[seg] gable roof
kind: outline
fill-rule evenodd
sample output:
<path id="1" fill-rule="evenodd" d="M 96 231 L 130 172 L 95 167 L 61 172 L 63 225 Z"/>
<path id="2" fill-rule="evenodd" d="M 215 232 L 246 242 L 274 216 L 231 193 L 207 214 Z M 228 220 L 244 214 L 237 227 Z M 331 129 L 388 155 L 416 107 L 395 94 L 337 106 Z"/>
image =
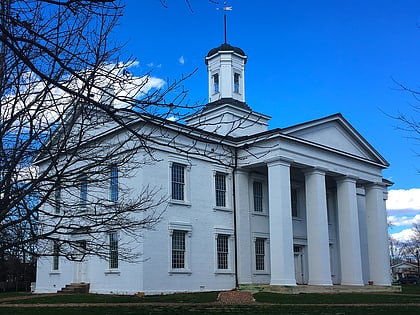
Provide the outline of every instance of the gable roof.
<path id="1" fill-rule="evenodd" d="M 343 152 L 365 159 L 370 160 L 383 165 L 387 167 L 389 164 L 361 134 L 343 117 L 341 113 L 338 113 L 333 115 L 310 121 L 282 129 L 280 133 L 290 136 L 301 139 Z"/>

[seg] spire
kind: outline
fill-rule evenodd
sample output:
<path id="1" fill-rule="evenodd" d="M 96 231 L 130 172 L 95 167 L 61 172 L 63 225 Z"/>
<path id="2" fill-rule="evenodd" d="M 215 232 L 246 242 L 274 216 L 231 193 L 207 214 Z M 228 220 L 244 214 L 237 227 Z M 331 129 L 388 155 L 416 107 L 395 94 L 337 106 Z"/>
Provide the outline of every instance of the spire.
<path id="1" fill-rule="evenodd" d="M 232 6 L 227 6 L 227 2 L 225 0 L 223 8 L 224 14 L 224 43 L 227 44 L 227 18 L 226 11 L 232 11 Z"/>

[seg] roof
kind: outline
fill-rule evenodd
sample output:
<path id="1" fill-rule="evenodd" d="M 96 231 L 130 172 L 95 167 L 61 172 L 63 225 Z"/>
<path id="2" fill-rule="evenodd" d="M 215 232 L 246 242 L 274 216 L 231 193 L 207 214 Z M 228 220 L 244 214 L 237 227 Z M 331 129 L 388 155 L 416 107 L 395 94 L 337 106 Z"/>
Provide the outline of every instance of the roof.
<path id="1" fill-rule="evenodd" d="M 212 56 L 218 53 L 219 52 L 233 52 L 241 56 L 246 57 L 246 55 L 244 51 L 241 48 L 233 46 L 227 43 L 223 43 L 218 47 L 211 49 L 208 53 L 206 57 L 206 65 L 207 63 L 207 59 Z M 245 58 L 245 62 L 246 64 L 246 60 Z"/>
<path id="2" fill-rule="evenodd" d="M 207 104 L 203 110 L 204 111 L 210 110 L 224 104 L 230 104 L 236 107 L 241 108 L 246 110 L 251 111 L 251 109 L 247 103 L 231 98 L 222 98 L 220 99 L 215 101 Z"/>

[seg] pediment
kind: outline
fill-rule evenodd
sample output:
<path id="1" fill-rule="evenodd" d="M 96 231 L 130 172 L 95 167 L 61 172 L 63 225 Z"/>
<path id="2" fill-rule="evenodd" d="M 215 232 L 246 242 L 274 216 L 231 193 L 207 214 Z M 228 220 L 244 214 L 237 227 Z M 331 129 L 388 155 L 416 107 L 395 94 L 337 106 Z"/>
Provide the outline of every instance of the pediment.
<path id="1" fill-rule="evenodd" d="M 335 115 L 331 116 L 283 129 L 283 134 L 291 136 L 342 152 L 377 163 L 385 165 L 389 165 L 387 161 L 346 121 L 340 113 Z"/>

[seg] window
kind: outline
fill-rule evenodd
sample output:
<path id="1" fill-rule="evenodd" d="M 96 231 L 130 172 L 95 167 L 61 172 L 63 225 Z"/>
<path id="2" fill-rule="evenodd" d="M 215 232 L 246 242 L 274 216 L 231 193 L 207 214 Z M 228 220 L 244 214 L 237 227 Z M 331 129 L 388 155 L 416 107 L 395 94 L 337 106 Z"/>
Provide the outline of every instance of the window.
<path id="1" fill-rule="evenodd" d="M 298 191 L 296 188 L 292 188 L 291 191 L 291 203 L 292 217 L 297 217 L 299 216 L 298 205 Z"/>
<path id="2" fill-rule="evenodd" d="M 110 192 L 109 190 L 110 196 L 110 201 L 114 202 L 118 201 L 118 193 L 119 195 L 118 186 L 118 166 L 116 165 L 112 165 L 110 168 Z"/>
<path id="3" fill-rule="evenodd" d="M 255 262 L 256 270 L 259 271 L 264 271 L 265 269 L 265 243 L 266 239 L 262 238 L 256 238 L 255 241 Z"/>
<path id="4" fill-rule="evenodd" d="M 229 235 L 223 234 L 218 234 L 217 237 L 217 269 L 220 269 L 225 270 L 229 269 L 229 258 L 228 260 L 229 254 Z"/>
<path id="5" fill-rule="evenodd" d="M 172 269 L 182 269 L 186 268 L 186 235 L 187 231 L 178 230 L 174 230 L 172 233 L 172 256 L 171 263 Z"/>
<path id="6" fill-rule="evenodd" d="M 215 184 L 216 202 L 216 206 L 219 207 L 226 207 L 226 174 L 220 173 L 221 172 L 216 172 L 215 177 Z"/>
<path id="7" fill-rule="evenodd" d="M 239 93 L 239 88 L 240 74 L 236 73 L 234 73 L 234 93 Z"/>
<path id="8" fill-rule="evenodd" d="M 55 214 L 59 214 L 61 210 L 61 187 L 59 183 L 58 183 L 55 189 L 54 196 L 54 206 Z"/>
<path id="9" fill-rule="evenodd" d="M 115 232 L 111 232 L 108 234 L 109 240 L 109 269 L 118 269 L 119 265 L 118 254 L 118 233 L 114 231 Z"/>
<path id="10" fill-rule="evenodd" d="M 263 195 L 262 182 L 256 181 L 254 181 L 253 184 L 253 191 L 254 211 L 256 212 L 263 212 Z"/>
<path id="11" fill-rule="evenodd" d="M 185 200 L 185 166 L 181 164 L 175 163 L 173 163 L 171 169 L 171 177 L 172 191 L 171 195 L 173 200 Z"/>
<path id="12" fill-rule="evenodd" d="M 85 208 L 87 204 L 87 194 L 88 188 L 87 177 L 86 175 L 82 175 L 80 178 L 80 206 L 83 208 Z"/>
<path id="13" fill-rule="evenodd" d="M 59 270 L 59 256 L 60 250 L 59 243 L 58 241 L 54 241 L 53 245 L 53 249 L 52 266 L 52 270 L 56 271 Z"/>
<path id="14" fill-rule="evenodd" d="M 213 77 L 213 83 L 214 91 L 215 95 L 217 93 L 219 93 L 219 74 L 214 74 Z"/>

